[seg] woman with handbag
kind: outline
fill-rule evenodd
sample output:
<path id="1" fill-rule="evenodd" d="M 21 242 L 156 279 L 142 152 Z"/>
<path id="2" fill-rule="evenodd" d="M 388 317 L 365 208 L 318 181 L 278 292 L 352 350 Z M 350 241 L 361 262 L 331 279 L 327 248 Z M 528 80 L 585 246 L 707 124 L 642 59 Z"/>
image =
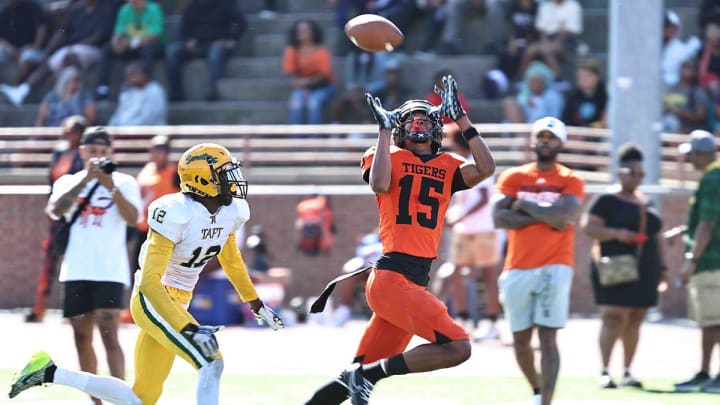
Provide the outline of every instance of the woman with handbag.
<path id="1" fill-rule="evenodd" d="M 581 220 L 581 228 L 591 238 L 598 242 L 591 263 L 591 279 L 596 303 L 600 309 L 602 324 L 599 337 L 602 365 L 601 375 L 598 381 L 602 388 L 618 387 L 608 373 L 608 367 L 613 347 L 618 338 L 622 341 L 624 352 L 624 373 L 621 385 L 640 388 L 642 384 L 632 376 L 630 369 L 639 338 L 639 331 L 648 309 L 657 304 L 659 285 L 664 278 L 666 269 L 661 236 L 662 221 L 658 212 L 649 206 L 637 189 L 644 176 L 642 164 L 643 154 L 637 146 L 628 143 L 619 150 L 618 178 L 620 183 L 620 191 L 598 195 Z"/>

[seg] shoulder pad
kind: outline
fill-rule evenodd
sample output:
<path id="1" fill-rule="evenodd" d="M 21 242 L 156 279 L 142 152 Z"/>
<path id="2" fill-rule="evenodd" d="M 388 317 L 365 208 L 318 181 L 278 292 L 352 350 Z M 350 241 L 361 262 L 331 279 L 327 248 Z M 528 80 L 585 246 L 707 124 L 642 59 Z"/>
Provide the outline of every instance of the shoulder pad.
<path id="1" fill-rule="evenodd" d="M 193 203 L 190 198 L 181 193 L 173 193 L 161 197 L 151 203 L 148 208 L 148 216 L 147 221 L 150 228 L 176 243 L 179 241 L 184 229 L 191 219 L 193 210 L 189 203 Z"/>

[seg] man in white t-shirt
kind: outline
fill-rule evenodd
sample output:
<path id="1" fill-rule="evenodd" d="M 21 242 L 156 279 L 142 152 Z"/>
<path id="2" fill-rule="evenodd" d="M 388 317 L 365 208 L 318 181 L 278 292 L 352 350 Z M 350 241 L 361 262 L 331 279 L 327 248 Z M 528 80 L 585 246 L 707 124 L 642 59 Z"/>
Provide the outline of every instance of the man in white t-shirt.
<path id="1" fill-rule="evenodd" d="M 142 219 L 142 204 L 139 187 L 133 176 L 115 171 L 107 163 L 112 153 L 111 137 L 103 127 L 90 127 L 85 130 L 81 138 L 79 151 L 86 168 L 78 173 L 61 176 L 54 184 L 46 210 L 53 219 L 65 218 L 69 222 L 78 207 L 93 189 L 92 195 L 71 227 L 69 239 L 60 270 L 59 281 L 63 283 L 63 315 L 70 320 L 73 329 L 81 370 L 93 373 L 97 373 L 97 359 L 92 345 L 93 329 L 97 324 L 106 350 L 110 374 L 123 380 L 125 369 L 124 355 L 119 343 L 117 334 L 121 311 L 125 304 L 125 291 L 130 283 L 130 276 L 126 240 L 126 226 L 135 224 Z"/>
<path id="2" fill-rule="evenodd" d="M 482 339 L 498 339 L 496 323 L 500 308 L 497 281 L 497 266 L 500 251 L 497 231 L 494 226 L 490 202 L 494 188 L 495 176 L 490 176 L 472 188 L 456 194 L 446 216 L 446 225 L 451 227 L 453 236 L 450 252 L 450 260 L 453 270 L 448 277 L 448 286 L 452 296 L 452 305 L 456 315 L 462 320 L 470 319 L 473 310 L 469 309 L 466 282 L 474 283 L 479 278 L 484 281 L 485 315 L 490 320 L 490 328 L 482 335 L 476 337 Z M 469 160 L 473 159 L 465 140 L 460 136 L 454 136 L 454 151 Z"/>

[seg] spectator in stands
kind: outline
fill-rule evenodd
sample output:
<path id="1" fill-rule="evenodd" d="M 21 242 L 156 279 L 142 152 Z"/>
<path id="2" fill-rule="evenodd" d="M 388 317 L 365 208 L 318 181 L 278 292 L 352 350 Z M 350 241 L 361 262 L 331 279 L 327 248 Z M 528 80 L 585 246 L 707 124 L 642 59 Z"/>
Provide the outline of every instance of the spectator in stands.
<path id="1" fill-rule="evenodd" d="M 713 107 L 706 91 L 698 85 L 698 62 L 694 59 L 689 59 L 683 63 L 679 82 L 667 90 L 663 96 L 663 130 L 667 132 L 688 133 L 695 129 L 708 129 L 709 124 L 708 113 Z"/>
<path id="2" fill-rule="evenodd" d="M 720 25 L 711 23 L 707 25 L 705 35 L 705 43 L 700 57 L 699 74 L 698 78 L 699 84 L 707 90 L 711 99 L 715 105 L 715 116 L 720 109 Z"/>
<path id="3" fill-rule="evenodd" d="M 171 101 L 181 101 L 185 100 L 182 75 L 183 65 L 190 60 L 201 57 L 206 58 L 209 71 L 209 79 L 204 97 L 205 101 L 214 101 L 219 99 L 218 81 L 224 76 L 226 63 L 246 29 L 246 22 L 244 16 L 233 0 L 191 0 L 182 14 L 179 32 L 179 41 L 171 44 L 168 50 L 166 59 L 167 67 L 168 93 Z"/>
<path id="4" fill-rule="evenodd" d="M 608 97 L 604 81 L 602 80 L 597 63 L 593 61 L 588 61 L 580 63 L 576 72 L 576 82 L 575 86 L 565 98 L 565 105 L 562 117 L 563 121 L 568 125 L 601 128 L 606 128 L 606 110 L 608 101 Z"/>
<path id="5" fill-rule="evenodd" d="M 434 48 L 439 37 L 436 33 L 441 32 L 445 23 L 446 14 L 444 11 L 444 0 L 426 0 L 422 1 L 412 0 L 398 0 L 390 1 L 391 5 L 382 10 L 381 14 L 396 24 L 399 29 L 406 34 L 414 31 L 423 36 L 419 41 L 419 48 L 415 54 L 423 58 L 432 58 L 435 54 Z M 413 30 L 416 25 L 420 26 L 417 30 Z"/>
<path id="6" fill-rule="evenodd" d="M 577 37 L 582 31 L 583 18 L 581 5 L 575 0 L 551 0 L 540 3 L 535 23 L 535 27 L 540 35 L 539 41 L 529 46 L 524 53 L 521 68 L 522 72 L 534 60 L 539 59 L 545 62 L 552 70 L 556 79 L 562 80 L 564 71 L 562 62 L 574 58 L 577 45 Z"/>
<path id="7" fill-rule="evenodd" d="M 270 261 L 270 254 L 268 250 L 266 237 L 262 225 L 255 225 L 251 228 L 250 235 L 246 238 L 245 246 L 251 251 L 253 256 L 251 261 L 248 260 L 249 270 L 262 273 L 267 273 L 270 268 L 269 259 Z"/>
<path id="8" fill-rule="evenodd" d="M 110 90 L 109 86 L 114 60 L 119 58 L 127 60 L 135 60 L 139 58 L 146 73 L 151 77 L 156 60 L 162 57 L 166 41 L 163 12 L 159 4 L 154 1 L 146 0 L 128 0 L 128 3 L 121 7 L 115 21 L 112 40 L 103 47 L 103 52 L 100 64 L 98 84 L 96 91 L 96 97 L 100 100 L 106 99 L 109 95 Z"/>
<path id="9" fill-rule="evenodd" d="M 73 174 L 83 169 L 84 164 L 79 152 L 79 145 L 82 134 L 88 123 L 82 115 L 74 115 L 64 119 L 62 127 L 62 139 L 53 153 L 49 169 L 49 183 L 51 187 L 57 179 L 66 174 Z M 51 219 L 48 233 L 42 244 L 44 251 L 44 257 L 42 267 L 37 279 L 35 303 L 31 311 L 25 318 L 25 322 L 42 322 L 47 306 L 47 300 L 50 295 L 58 264 L 61 257 L 52 248 L 54 236 L 58 230 L 60 223 Z"/>
<path id="10" fill-rule="evenodd" d="M 616 192 L 602 194 L 596 198 L 581 219 L 581 229 L 599 245 L 594 248 L 597 255 L 591 262 L 591 279 L 596 303 L 599 307 L 602 321 L 599 338 L 602 366 L 599 384 L 602 388 L 617 388 L 608 370 L 613 348 L 618 338 L 622 341 L 624 352 L 624 371 L 622 386 L 642 388 L 641 382 L 634 378 L 631 368 L 639 339 L 640 329 L 649 308 L 657 305 L 660 282 L 664 279 L 666 270 L 662 234 L 662 217 L 637 190 L 643 179 L 643 155 L 636 145 L 626 144 L 619 149 L 618 176 L 621 188 Z M 620 255 L 632 255 L 636 258 L 639 275 L 639 280 L 620 284 L 607 284 L 596 263 L 599 258 Z"/>
<path id="11" fill-rule="evenodd" d="M 485 315 L 490 321 L 490 328 L 482 334 L 474 335 L 479 340 L 487 339 L 494 340 L 499 338 L 496 323 L 500 310 L 500 306 L 497 281 L 499 256 L 498 232 L 494 226 L 491 203 L 495 184 L 495 176 L 492 175 L 471 188 L 455 194 L 446 215 L 445 225 L 452 229 L 452 239 L 450 258 L 454 270 L 448 278 L 448 282 L 451 292 L 454 313 L 463 323 L 471 319 L 477 328 L 477 319 L 474 315 L 476 309 L 470 307 L 471 300 L 468 300 L 468 283 L 473 290 L 476 280 L 481 279 L 484 285 Z M 470 161 L 474 161 L 469 147 L 461 133 L 456 132 L 452 139 L 453 151 Z"/>
<path id="12" fill-rule="evenodd" d="M 535 43 L 539 37 L 534 25 L 537 12 L 537 3 L 533 0 L 513 0 L 509 8 L 506 19 L 508 27 L 508 36 L 504 47 L 499 49 L 499 67 L 510 81 L 516 81 L 523 74 L 519 69 L 525 51 L 529 45 Z"/>
<path id="13" fill-rule="evenodd" d="M 143 65 L 139 63 L 132 63 L 126 67 L 126 82 L 121 92 L 116 110 L 110 119 L 108 125 L 113 126 L 163 125 L 167 123 L 167 102 L 164 89 L 158 82 L 151 80 Z"/>
<path id="14" fill-rule="evenodd" d="M 356 48 L 349 51 L 345 58 L 345 89 L 340 95 L 335 107 L 334 120 L 340 123 L 372 123 L 372 118 L 368 111 L 365 95 L 366 91 L 374 94 L 385 86 L 385 66 L 388 56 L 386 52 L 366 52 Z"/>
<path id="15" fill-rule="evenodd" d="M 681 271 L 681 280 L 687 287 L 689 317 L 701 328 L 701 359 L 699 372 L 689 380 L 675 384 L 675 390 L 681 392 L 696 392 L 701 390 L 711 393 L 720 393 L 720 372 L 713 378 L 710 374 L 710 365 L 714 349 L 720 345 L 720 228 L 718 224 L 720 220 L 720 163 L 717 159 L 717 143 L 714 135 L 706 131 L 698 130 L 691 133 L 689 142 L 680 145 L 679 150 L 702 176 L 698 183 L 698 187 L 691 201 L 687 221 L 688 228 L 685 238 L 685 261 Z"/>
<path id="16" fill-rule="evenodd" d="M 334 10 L 335 14 L 334 18 L 336 26 L 339 30 L 343 30 L 347 21 L 358 15 L 372 13 L 379 14 L 372 6 L 382 2 L 377 2 L 373 0 L 328 0 L 328 2 Z M 348 52 L 356 48 L 345 34 L 337 37 L 336 51 L 334 55 L 342 56 L 346 56 Z M 392 0 L 390 2 L 397 1 Z"/>
<path id="17" fill-rule="evenodd" d="M 442 41 L 438 51 L 444 54 L 459 54 L 463 53 L 462 40 L 462 35 L 465 25 L 465 21 L 471 16 L 479 15 L 484 17 L 482 22 L 489 27 L 484 31 L 491 35 L 491 38 L 484 38 L 487 41 L 486 48 L 493 49 L 500 45 L 508 28 L 504 18 L 508 4 L 508 0 L 446 0 L 444 10 L 446 17 L 442 34 Z"/>
<path id="18" fill-rule="evenodd" d="M 93 99 L 91 92 L 83 88 L 82 82 L 81 71 L 77 68 L 73 66 L 68 66 L 61 71 L 53 89 L 46 95 L 40 105 L 36 121 L 36 126 L 60 126 L 64 119 L 73 115 L 83 115 L 89 124 L 96 122 L 97 114 L 97 106 Z"/>
<path id="19" fill-rule="evenodd" d="M 439 106 L 443 103 L 440 95 L 439 95 L 433 90 L 434 87 L 443 88 L 443 76 L 450 76 L 457 77 L 453 72 L 447 69 L 443 69 L 436 72 L 434 76 L 433 88 L 432 87 L 426 97 L 427 101 L 434 105 Z M 444 114 L 442 115 L 443 125 L 443 136 L 452 139 L 456 136 L 455 135 L 460 133 L 460 128 L 455 122 Z M 464 92 L 458 90 L 457 92 L 458 98 L 463 109 L 468 113 L 470 113 L 470 107 Z"/>
<path id="20" fill-rule="evenodd" d="M 284 49 L 283 66 L 284 72 L 292 76 L 292 90 L 289 101 L 289 123 L 294 125 L 301 124 L 324 124 L 324 109 L 335 94 L 335 80 L 332 68 L 332 57 L 328 49 L 323 44 L 323 34 L 320 26 L 314 20 L 302 19 L 296 21 L 292 26 L 288 34 L 288 46 Z"/>
<path id="21" fill-rule="evenodd" d="M 381 101 L 383 106 L 387 108 L 392 109 L 399 107 L 404 102 L 411 97 L 411 92 L 403 83 L 403 79 L 401 63 L 399 58 L 393 57 L 386 62 L 385 69 L 385 85 L 380 89 L 378 91 L 376 95 Z"/>
<path id="22" fill-rule="evenodd" d="M 661 54 L 661 75 L 666 88 L 672 87 L 679 81 L 681 66 L 685 61 L 696 56 L 702 45 L 700 40 L 694 35 L 686 41 L 681 39 L 681 21 L 678 15 L 672 10 L 669 10 L 665 13 L 663 35 L 663 44 Z"/>
<path id="23" fill-rule="evenodd" d="M 41 6 L 30 0 L 11 0 L 0 12 L 0 65 L 6 65 L 10 63 L 17 63 L 18 70 L 14 84 L 21 84 L 29 75 L 31 71 L 41 63 L 44 57 L 43 50 L 49 33 L 50 23 L 47 15 Z"/>
<path id="24" fill-rule="evenodd" d="M 540 61 L 535 61 L 530 64 L 525 72 L 523 81 L 518 95 L 514 98 L 506 98 L 504 104 L 505 121 L 517 123 L 520 122 L 534 122 L 538 119 L 546 116 L 561 117 L 564 105 L 564 101 L 562 96 L 553 86 L 553 71 Z"/>
<path id="25" fill-rule="evenodd" d="M 170 160 L 171 146 L 169 137 L 165 135 L 157 135 L 151 139 L 149 151 L 150 160 L 143 167 L 135 178 L 140 188 L 140 194 L 143 205 L 143 221 L 136 224 L 127 224 L 127 235 L 130 266 L 130 271 L 133 275 L 139 267 L 138 260 L 141 248 L 147 238 L 148 228 L 148 208 L 151 203 L 161 196 L 180 191 L 180 182 L 177 172 L 177 165 Z M 132 318 L 129 308 L 125 308 L 121 315 L 121 321 L 131 324 Z M 134 284 L 134 277 L 130 277 L 131 288 Z"/>
<path id="26" fill-rule="evenodd" d="M 114 19 L 114 8 L 111 2 L 95 0 L 83 0 L 77 2 L 70 7 L 64 20 L 57 29 L 44 50 L 45 58 L 38 68 L 33 71 L 26 81 L 17 86 L 0 85 L 0 91 L 15 105 L 21 105 L 32 89 L 48 77 L 51 71 L 57 76 L 64 67 L 74 64 L 84 70 L 99 61 L 102 48 L 110 36 Z"/>

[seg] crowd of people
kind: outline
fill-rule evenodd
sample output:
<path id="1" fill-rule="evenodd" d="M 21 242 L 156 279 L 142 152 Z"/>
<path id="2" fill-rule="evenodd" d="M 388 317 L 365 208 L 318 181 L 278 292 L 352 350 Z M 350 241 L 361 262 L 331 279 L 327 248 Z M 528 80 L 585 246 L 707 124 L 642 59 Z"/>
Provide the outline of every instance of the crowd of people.
<path id="1" fill-rule="evenodd" d="M 348 51 L 346 83 L 341 88 L 332 70 L 332 52 L 323 42 L 322 29 L 313 20 L 298 20 L 289 31 L 282 68 L 292 79 L 289 123 L 326 123 L 325 109 L 337 92 L 342 97 L 333 118 L 340 122 L 375 121 L 379 126 L 376 144 L 361 157 L 361 176 L 377 197 L 379 228 L 363 237 L 352 266 L 348 263 L 338 327 L 348 320 L 358 280 L 365 285 L 365 296 L 372 313 L 350 366 L 311 395 L 306 404 L 368 403 L 376 383 L 388 377 L 456 366 L 471 357 L 471 337 L 463 321 L 473 318 L 467 294 L 482 279 L 491 337 L 501 311 L 510 328 L 515 358 L 537 404 L 550 405 L 561 373 L 557 334 L 567 323 L 573 279 L 575 225 L 596 243 L 589 268 L 594 297 L 601 316 L 599 382 L 601 388 L 643 387 L 631 369 L 647 310 L 655 305 L 669 278 L 662 217 L 638 188 L 643 178 L 643 152 L 633 144 L 624 145 L 617 157 L 618 190 L 599 195 L 586 205 L 585 181 L 558 158 L 568 140 L 566 125 L 604 126 L 607 97 L 598 65 L 573 59 L 582 25 L 580 5 L 574 0 L 552 0 L 538 5 L 525 1 L 513 2 L 512 56 L 509 47 L 502 55 L 515 64 L 504 74 L 523 78 L 516 95 L 505 100 L 507 119 L 533 123 L 529 141 L 535 156 L 532 162 L 503 171 L 496 180 L 493 154 L 469 118 L 470 107 L 449 71 L 436 72 L 432 92 L 423 99 L 410 99 L 398 75 L 398 60 L 386 54 Z M 18 86 L 0 89 L 14 104 L 21 104 L 32 89 L 53 70 L 58 78 L 41 105 L 37 125 L 62 126 L 68 147 L 54 156 L 50 173 L 52 187 L 46 210 L 52 220 L 36 303 L 27 321 L 41 321 L 56 262 L 64 291 L 63 316 L 70 319 L 82 373 L 56 366 L 46 352 L 37 353 L 12 385 L 11 398 L 36 385 L 54 383 L 81 389 L 95 399 L 127 404 L 157 403 L 174 358 L 178 355 L 199 370 L 198 403 L 218 404 L 223 360 L 214 335 L 218 327 L 199 324 L 186 309 L 200 273 L 216 257 L 243 300 L 249 302 L 255 316 L 277 330 L 284 323 L 259 297 L 240 253 L 236 234 L 248 219 L 247 184 L 240 167 L 225 146 L 198 144 L 185 151 L 177 166 L 169 161 L 170 139 L 156 136 L 149 147 L 152 160 L 136 178 L 115 170 L 110 132 L 98 125 L 95 101 L 108 96 L 113 59 L 139 59 L 126 67 L 127 82 L 109 125 L 137 125 L 136 118 L 158 125 L 166 123 L 166 94 L 152 76 L 155 60 L 163 55 L 162 10 L 153 1 L 133 0 L 117 8 L 115 24 L 101 25 L 111 14 L 108 3 L 83 0 L 70 8 L 63 26 L 44 47 L 34 36 L 21 53 L 6 46 L 2 55 L 19 62 Z M 664 24 L 665 130 L 690 133 L 680 150 L 702 175 L 690 207 L 681 280 L 687 285 L 690 316 L 701 327 L 702 358 L 698 374 L 674 387 L 680 392 L 703 391 L 720 394 L 720 374 L 713 376 L 710 367 L 713 349 L 720 344 L 720 256 L 717 142 L 712 132 L 717 82 L 713 61 L 720 39 L 720 20 L 703 19 L 705 44 L 677 41 L 678 16 L 668 11 Z M 208 57 L 211 73 L 206 100 L 216 100 L 223 68 L 246 24 L 234 7 L 208 11 L 206 3 L 190 0 L 183 14 L 181 41 L 168 47 L 168 77 L 172 83 L 169 101 L 183 100 L 181 65 L 194 57 Z M 387 16 L 413 17 L 397 23 L 409 28 L 418 15 L 438 27 L 443 6 L 495 15 L 505 2 L 451 1 L 402 1 L 386 3 Z M 138 268 L 129 312 L 141 330 L 136 345 L 135 382 L 131 387 L 124 382 L 124 354 L 116 338 L 132 269 Z M 432 261 L 437 258 L 446 225 L 451 239 L 446 287 L 449 306 L 429 290 Z M 112 377 L 96 376 L 98 360 L 92 346 L 93 328 L 100 331 Z M 624 350 L 623 373 L 619 385 L 610 373 L 610 354 L 619 339 Z M 38 38 L 49 34 L 47 19 L 27 2 L 17 0 L 8 7 L 28 7 L 36 16 Z M 82 76 L 93 63 L 101 63 L 96 91 L 82 89 Z M 459 52 L 457 34 L 446 30 L 440 39 L 450 53 Z M 267 271 L 267 250 L 257 248 L 252 268 Z M 62 252 L 50 248 L 62 229 L 71 230 Z M 578 81 L 564 96 L 562 86 L 569 69 Z M 536 332 L 540 344 L 538 372 L 531 342 Z M 405 351 L 412 336 L 429 342 Z M 444 136 L 453 145 L 454 153 L 444 152 Z M 421 50 L 426 52 L 435 46 L 425 37 Z M 262 229 L 256 229 L 254 249 L 260 245 Z M 109 250 L 116 256 L 89 254 Z M 93 24 L 78 23 L 92 17 Z"/>

